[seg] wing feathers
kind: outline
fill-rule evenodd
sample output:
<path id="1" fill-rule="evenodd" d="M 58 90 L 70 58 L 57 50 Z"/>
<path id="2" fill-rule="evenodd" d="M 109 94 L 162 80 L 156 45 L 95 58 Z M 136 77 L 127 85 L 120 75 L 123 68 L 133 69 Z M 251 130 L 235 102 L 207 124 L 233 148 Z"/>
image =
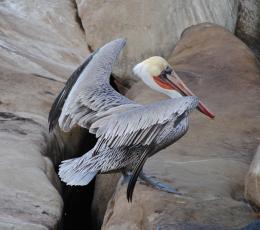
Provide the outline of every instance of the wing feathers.
<path id="1" fill-rule="evenodd" d="M 148 156 L 146 151 L 145 151 L 140 158 L 137 164 L 132 173 L 133 173 L 128 184 L 127 191 L 127 200 L 131 202 L 132 202 L 132 197 L 133 193 L 136 183 L 138 176 L 139 175 Z"/>
<path id="2" fill-rule="evenodd" d="M 59 175 L 62 181 L 69 185 L 82 185 L 80 186 L 86 185 L 93 179 L 98 172 L 98 170 L 93 169 L 93 163 L 91 159 L 92 157 L 92 151 L 89 151 L 89 152 L 78 158 L 62 161 L 62 162 L 59 168 Z"/>
<path id="3" fill-rule="evenodd" d="M 64 131 L 69 131 L 77 124 L 85 128 L 89 128 L 92 123 L 98 119 L 98 114 L 117 106 L 132 104 L 136 104 L 136 103 L 128 99 L 114 90 L 109 83 L 109 78 L 111 74 L 112 68 L 119 54 L 126 42 L 124 39 L 118 39 L 108 43 L 94 53 L 90 55 L 88 59 L 74 72 L 67 82 L 64 88 L 54 102 L 49 115 L 49 128 L 51 131 L 58 121 L 60 127 Z"/>
<path id="4" fill-rule="evenodd" d="M 55 100 L 53 104 L 49 113 L 48 122 L 49 120 L 49 131 L 51 131 L 56 125 L 58 121 L 60 115 L 62 111 L 62 108 L 73 86 L 76 82 L 84 68 L 88 65 L 97 51 L 93 52 L 95 53 L 90 54 L 86 60 L 74 71 L 66 83 L 63 89 Z"/>
<path id="5" fill-rule="evenodd" d="M 73 87 L 63 107 L 59 120 L 60 127 L 64 130 L 63 121 L 68 113 L 71 118 L 76 117 L 77 113 L 76 107 L 83 105 L 93 111 L 89 116 L 84 115 L 83 117 L 77 116 L 77 119 L 74 119 L 74 123 L 66 126 L 70 129 L 76 124 L 78 124 L 88 129 L 89 123 L 88 119 L 91 119 L 97 113 L 118 105 L 132 103 L 129 99 L 127 99 L 122 95 L 118 93 L 110 86 L 109 82 L 109 78 L 111 74 L 113 64 L 114 64 L 121 50 L 125 44 L 125 40 L 121 39 L 117 39 L 107 44 L 101 48 L 99 50 L 94 56 L 92 60 L 88 65 L 81 73 L 77 81 Z M 85 121 L 81 121 L 82 118 Z"/>
<path id="6" fill-rule="evenodd" d="M 167 122 L 174 121 L 175 125 L 188 115 L 191 111 L 197 107 L 199 98 L 191 96 L 175 99 L 171 99 L 154 103 L 149 105 L 132 107 L 125 111 L 120 111 L 100 118 L 90 126 L 90 131 L 96 134 L 98 141 L 95 147 L 95 152 L 105 148 L 114 148 L 124 146 L 139 145 L 137 144 L 146 145 L 150 145 Z M 110 114 L 108 110 L 105 114 Z"/>

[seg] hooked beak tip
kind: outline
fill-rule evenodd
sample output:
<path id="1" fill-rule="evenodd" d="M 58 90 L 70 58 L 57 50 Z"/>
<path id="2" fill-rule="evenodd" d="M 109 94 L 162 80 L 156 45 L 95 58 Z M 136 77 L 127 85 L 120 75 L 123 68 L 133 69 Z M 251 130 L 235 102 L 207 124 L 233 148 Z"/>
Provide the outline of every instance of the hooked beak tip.
<path id="1" fill-rule="evenodd" d="M 210 111 L 209 110 L 202 102 L 199 102 L 198 107 L 197 107 L 199 111 L 212 119 L 216 118 L 215 117 L 215 115 Z"/>
<path id="2" fill-rule="evenodd" d="M 173 71 L 171 75 L 167 77 L 170 77 L 170 79 L 167 78 L 166 81 L 171 85 L 172 89 L 175 89 L 182 93 L 183 95 L 188 96 L 193 96 L 195 95 L 184 83 L 178 76 L 174 71 Z M 199 103 L 197 107 L 200 112 L 201 112 L 212 119 L 216 118 L 215 117 L 215 115 L 211 112 L 210 111 L 200 100 Z"/>

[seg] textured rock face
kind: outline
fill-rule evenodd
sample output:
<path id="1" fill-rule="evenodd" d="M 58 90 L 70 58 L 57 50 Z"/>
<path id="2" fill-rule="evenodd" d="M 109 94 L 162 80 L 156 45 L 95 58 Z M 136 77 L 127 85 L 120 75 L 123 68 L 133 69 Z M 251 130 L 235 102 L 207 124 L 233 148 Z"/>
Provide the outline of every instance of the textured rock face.
<path id="1" fill-rule="evenodd" d="M 148 160 L 144 168 L 146 172 L 179 189 L 183 193 L 182 197 L 157 191 L 142 183 L 137 183 L 132 203 L 127 203 L 126 196 L 126 185 L 122 186 L 119 182 L 115 193 L 108 205 L 102 229 L 114 230 L 119 229 L 196 229 L 239 229 L 249 223 L 255 218 L 252 209 L 243 201 L 244 181 L 249 165 L 258 144 L 260 129 L 256 124 L 260 123 L 259 117 L 260 97 L 259 86 L 260 88 L 259 68 L 251 51 L 239 40 L 229 32 L 220 27 L 209 24 L 203 24 L 187 29 L 178 43 L 169 61 L 181 77 L 187 84 L 216 114 L 216 119 L 212 121 L 196 111 L 191 115 L 190 130 L 187 135 L 179 141 Z M 150 90 L 142 83 L 136 83 L 127 95 L 141 103 L 146 103 L 164 98 L 165 97 Z"/>
<path id="2" fill-rule="evenodd" d="M 53 229 L 58 227 L 61 218 L 63 202 L 59 192 L 59 184 L 51 162 L 48 158 L 42 157 L 39 151 L 38 141 L 43 141 L 40 136 L 43 129 L 43 124 L 34 117 L 24 116 L 18 113 L 14 113 L 0 112 L 1 125 L 0 142 L 1 146 L 0 157 L 1 157 L 0 178 L 0 229 L 17 229 L 17 226 L 22 225 L 21 229 L 33 229 L 33 226 L 40 225 L 36 229 L 45 229 L 44 226 Z"/>
<path id="3" fill-rule="evenodd" d="M 104 216 L 107 208 L 107 205 L 114 192 L 116 185 L 118 181 L 121 176 L 121 172 L 117 174 L 113 174 L 113 177 L 109 174 L 103 174 L 97 176 L 95 182 L 95 192 L 93 198 L 91 210 L 92 214 L 92 218 L 93 226 L 95 226 L 95 229 L 100 229 L 102 225 L 103 219 Z"/>
<path id="4" fill-rule="evenodd" d="M 259 60 L 260 56 L 260 24 L 259 20 L 260 14 L 260 2 L 256 0 L 240 0 L 236 31 L 237 36 L 247 44 L 255 53 Z"/>
<path id="5" fill-rule="evenodd" d="M 260 174 L 260 145 L 250 166 L 248 173 L 246 177 L 245 188 L 245 197 L 257 210 L 260 209 L 260 184 L 259 180 Z"/>
<path id="6" fill-rule="evenodd" d="M 1 42 L 0 46 L 1 50 L 1 64 L 9 69 L 15 68 L 18 72 L 40 75 L 46 78 L 52 78 L 63 82 L 68 76 L 88 53 L 83 34 L 83 32 L 76 21 L 75 9 L 72 2 L 68 0 L 64 1 L 59 0 L 51 1 L 49 6 L 44 0 L 37 1 L 33 0 L 23 1 L 5 0 L 0 2 L 0 15 L 1 19 L 0 24 L 1 32 L 0 36 Z"/>
<path id="7" fill-rule="evenodd" d="M 1 159 L 0 168 L 0 229 L 38 230 L 57 229 L 61 220 L 63 203 L 60 193 L 60 183 L 54 171 L 53 166 L 49 159 L 41 155 L 41 149 L 46 143 L 43 135 L 47 130 L 47 115 L 55 96 L 67 78 L 88 53 L 85 44 L 84 35 L 75 18 L 75 8 L 71 1 L 48 1 L 47 5 L 45 0 L 5 1 L 0 2 L 0 92 L 0 155 Z"/>
<path id="8" fill-rule="evenodd" d="M 80 17 L 85 30 L 87 42 L 92 49 L 96 49 L 105 43 L 111 40 L 120 37 L 127 38 L 128 44 L 124 50 L 118 65 L 115 69 L 115 73 L 120 76 L 131 76 L 131 70 L 133 66 L 144 58 L 155 55 L 160 55 L 165 57 L 169 57 L 181 33 L 186 27 L 202 22 L 211 22 L 227 27 L 230 31 L 234 31 L 236 20 L 238 2 L 225 0 L 216 1 L 198 0 L 193 1 L 189 0 L 180 0 L 174 1 L 168 0 L 164 1 L 150 0 L 140 1 L 136 0 L 130 1 L 122 1 L 118 0 L 108 1 L 76 0 Z"/>

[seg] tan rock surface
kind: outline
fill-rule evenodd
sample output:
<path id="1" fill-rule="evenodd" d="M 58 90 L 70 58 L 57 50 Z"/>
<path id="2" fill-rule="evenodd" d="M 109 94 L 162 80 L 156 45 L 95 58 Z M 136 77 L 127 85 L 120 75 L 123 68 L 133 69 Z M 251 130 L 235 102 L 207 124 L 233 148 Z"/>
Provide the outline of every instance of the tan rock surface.
<path id="1" fill-rule="evenodd" d="M 88 53 L 83 33 L 79 25 L 76 21 L 75 9 L 73 3 L 68 0 L 64 1 L 60 0 L 51 1 L 48 5 L 45 0 L 24 0 L 20 1 L 12 0 L 5 0 L 0 3 L 0 32 L 1 65 L 9 69 L 16 70 L 23 73 L 30 73 L 42 76 L 48 78 L 52 78 L 63 82 L 68 76 Z"/>
<path id="2" fill-rule="evenodd" d="M 210 120 L 198 112 L 193 113 L 191 117 L 190 129 L 186 136 L 176 143 L 148 160 L 144 168 L 146 172 L 179 189 L 184 195 L 176 196 L 155 190 L 139 182 L 136 187 L 132 203 L 127 203 L 126 196 L 126 187 L 119 184 L 113 197 L 110 201 L 105 217 L 102 229 L 107 230 L 124 229 L 186 229 L 233 229 L 240 228 L 256 218 L 251 208 L 243 201 L 244 181 L 249 165 L 259 141 L 260 133 L 260 127 L 255 125 L 260 123 L 259 109 L 260 105 L 260 72 L 254 56 L 246 46 L 229 32 L 220 27 L 209 24 L 203 24 L 187 29 L 178 43 L 169 61 L 187 84 L 216 114 L 215 120 Z M 128 95 L 140 103 L 146 103 L 164 98 L 146 87 L 141 82 L 132 87 Z"/>
<path id="3" fill-rule="evenodd" d="M 259 212 L 260 206 L 260 162 L 260 145 L 257 150 L 246 177 L 245 186 L 245 197 Z"/>
<path id="4" fill-rule="evenodd" d="M 42 155 L 41 151 L 46 144 L 43 134 L 47 134 L 47 118 L 50 107 L 58 91 L 72 72 L 88 53 L 84 38 L 84 34 L 76 20 L 75 8 L 72 2 L 60 0 L 50 1 L 39 0 L 14 1 L 5 0 L 0 2 L 0 122 L 0 158 L 0 230 L 14 229 L 21 230 L 35 230 L 58 229 L 61 220 L 63 203 L 60 193 L 60 183 L 49 159 Z"/>
<path id="5" fill-rule="evenodd" d="M 114 72 L 119 76 L 130 77 L 132 66 L 144 58 L 157 54 L 165 57 L 169 57 L 181 33 L 186 27 L 203 22 L 211 22 L 227 27 L 230 31 L 234 31 L 236 22 L 238 2 L 231 0 L 194 0 L 166 0 L 162 1 L 152 0 L 146 0 L 140 1 L 136 0 L 126 1 L 115 0 L 109 1 L 97 0 L 76 0 L 80 17 L 85 31 L 88 45 L 94 50 L 109 41 L 119 37 L 123 37 L 127 39 L 128 45 L 124 50 L 118 65 Z"/>
<path id="6" fill-rule="evenodd" d="M 121 176 L 121 173 L 117 173 L 112 176 L 109 174 L 102 174 L 97 176 L 95 182 L 95 191 L 93 197 L 92 205 L 91 209 L 92 219 L 93 226 L 95 226 L 94 229 L 100 229 L 102 225 L 103 219 L 104 216 L 107 209 L 107 205 L 110 199 L 113 195 L 118 181 Z"/>

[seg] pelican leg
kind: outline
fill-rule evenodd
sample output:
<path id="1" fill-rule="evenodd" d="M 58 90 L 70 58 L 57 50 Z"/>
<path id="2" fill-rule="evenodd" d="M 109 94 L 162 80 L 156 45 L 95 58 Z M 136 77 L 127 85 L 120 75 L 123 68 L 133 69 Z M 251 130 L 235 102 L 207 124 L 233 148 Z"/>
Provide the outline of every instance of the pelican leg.
<path id="1" fill-rule="evenodd" d="M 162 191 L 175 194 L 179 195 L 183 195 L 179 192 L 174 188 L 169 185 L 165 184 L 161 182 L 157 179 L 155 177 L 146 175 L 142 170 L 139 175 L 140 179 L 141 179 L 148 184 L 154 188 L 159 190 Z"/>

